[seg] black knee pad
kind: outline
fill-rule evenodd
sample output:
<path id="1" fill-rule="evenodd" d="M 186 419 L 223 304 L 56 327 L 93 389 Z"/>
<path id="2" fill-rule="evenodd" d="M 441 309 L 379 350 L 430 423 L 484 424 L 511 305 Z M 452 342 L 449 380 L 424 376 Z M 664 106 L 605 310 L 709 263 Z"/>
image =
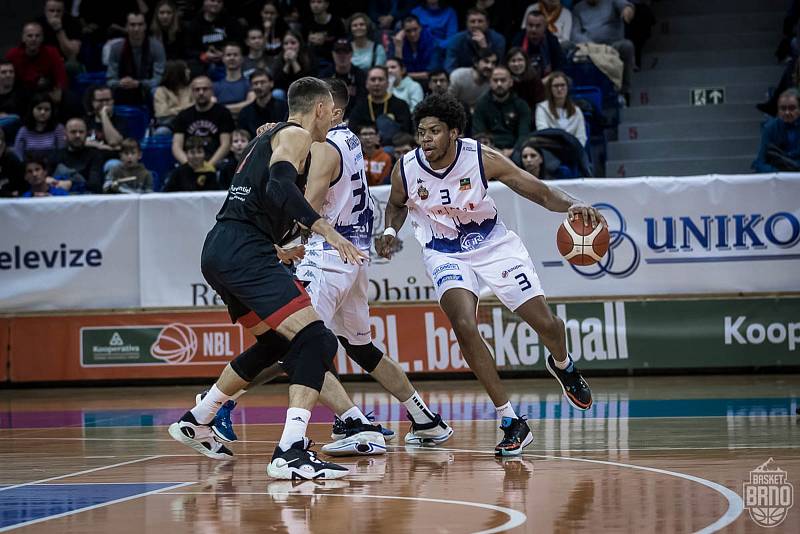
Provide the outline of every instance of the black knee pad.
<path id="1" fill-rule="evenodd" d="M 366 371 L 372 373 L 383 357 L 383 353 L 371 342 L 365 345 L 352 345 L 344 336 L 338 336 L 339 341 L 345 349 L 349 357 Z"/>
<path id="2" fill-rule="evenodd" d="M 230 362 L 231 367 L 237 375 L 247 382 L 251 382 L 263 370 L 280 360 L 288 351 L 291 343 L 284 337 L 273 330 L 271 330 L 263 334 L 256 336 L 257 342 Z"/>
<path id="3" fill-rule="evenodd" d="M 298 332 L 292 341 L 288 352 L 281 362 L 281 366 L 290 378 L 290 384 L 304 385 L 320 392 L 326 371 L 335 372 L 333 363 L 338 347 L 337 339 L 330 330 L 325 327 L 323 321 L 315 321 Z"/>

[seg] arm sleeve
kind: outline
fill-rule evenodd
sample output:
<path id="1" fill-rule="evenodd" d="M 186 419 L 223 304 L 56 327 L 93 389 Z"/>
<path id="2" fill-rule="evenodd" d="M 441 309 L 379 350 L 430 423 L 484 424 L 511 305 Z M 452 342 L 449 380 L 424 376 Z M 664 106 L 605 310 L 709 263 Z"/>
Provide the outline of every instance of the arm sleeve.
<path id="1" fill-rule="evenodd" d="M 311 227 L 320 217 L 307 201 L 296 184 L 297 172 L 293 165 L 286 161 L 279 161 L 269 167 L 269 177 L 266 187 L 267 196 L 278 206 L 285 211 L 288 215 L 307 228 Z"/>

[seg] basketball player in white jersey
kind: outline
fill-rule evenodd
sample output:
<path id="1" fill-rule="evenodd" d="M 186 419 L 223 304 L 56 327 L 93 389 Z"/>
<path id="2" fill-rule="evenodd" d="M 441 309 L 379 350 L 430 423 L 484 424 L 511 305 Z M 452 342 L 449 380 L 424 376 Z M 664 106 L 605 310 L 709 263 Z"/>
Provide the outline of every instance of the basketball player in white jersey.
<path id="1" fill-rule="evenodd" d="M 372 375 L 383 387 L 405 405 L 412 427 L 405 437 L 406 444 L 439 444 L 449 439 L 453 431 L 437 414 L 432 413 L 412 385 L 400 366 L 372 344 L 369 316 L 367 266 L 343 262 L 338 253 L 320 235 L 312 234 L 296 270 L 296 276 L 305 286 L 314 308 L 325 323 L 336 335 L 350 358 Z M 373 204 L 368 189 L 359 137 L 341 121 L 349 99 L 347 86 L 336 78 L 328 82 L 334 101 L 333 124 L 324 143 L 313 143 L 311 150 L 311 160 L 305 195 L 310 205 L 339 232 L 367 254 L 371 245 L 373 222 Z M 321 392 L 320 400 L 336 412 L 337 418 L 332 437 L 338 441 L 321 447 L 323 452 L 335 456 L 383 453 L 369 432 L 381 431 L 388 440 L 394 436 L 392 432 L 373 424 L 349 398 L 338 394 L 334 399 L 325 394 L 331 391 L 326 387 Z M 251 386 L 263 383 L 282 373 L 277 363 L 256 377 Z M 280 259 L 298 259 L 303 253 L 295 254 L 287 251 L 279 254 Z M 225 424 L 213 426 L 218 435 L 225 436 Z M 228 428 L 228 435 L 236 435 Z"/>
<path id="2" fill-rule="evenodd" d="M 515 165 L 502 154 L 471 139 L 458 139 L 466 121 L 463 109 L 451 94 L 429 95 L 414 111 L 420 146 L 397 162 L 392 173 L 392 188 L 386 210 L 386 229 L 376 244 L 378 254 L 389 259 L 397 246 L 396 235 L 409 215 L 417 238 L 423 247 L 423 259 L 441 306 L 451 322 L 464 357 L 494 403 L 504 435 L 494 452 L 501 456 L 519 455 L 534 439 L 524 417 L 516 413 L 498 376 L 494 358 L 479 332 L 476 319 L 480 280 L 490 287 L 498 298 L 532 327 L 549 350 L 546 367 L 559 382 L 570 404 L 580 410 L 587 410 L 592 404 L 591 391 L 567 353 L 564 323 L 548 309 L 534 266 L 519 237 L 505 227 L 487 190 L 489 179 L 497 179 L 522 196 L 552 211 L 569 213 L 569 218 L 582 217 L 584 224 L 595 226 L 603 219 L 596 209 L 539 180 Z"/>

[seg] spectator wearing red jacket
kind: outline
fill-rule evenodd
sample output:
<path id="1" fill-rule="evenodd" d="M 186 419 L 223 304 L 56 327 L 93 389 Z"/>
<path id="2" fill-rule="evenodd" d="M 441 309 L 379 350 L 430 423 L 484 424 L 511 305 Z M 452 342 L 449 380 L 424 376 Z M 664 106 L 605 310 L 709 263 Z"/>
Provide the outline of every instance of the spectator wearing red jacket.
<path id="1" fill-rule="evenodd" d="M 67 87 L 67 76 L 64 61 L 58 49 L 48 45 L 43 45 L 43 30 L 39 22 L 30 22 L 24 26 L 22 34 L 22 42 L 7 53 L 6 58 L 14 64 L 17 81 L 24 90 L 34 92 L 47 92 L 53 101 L 57 103 L 61 101 L 62 93 Z"/>

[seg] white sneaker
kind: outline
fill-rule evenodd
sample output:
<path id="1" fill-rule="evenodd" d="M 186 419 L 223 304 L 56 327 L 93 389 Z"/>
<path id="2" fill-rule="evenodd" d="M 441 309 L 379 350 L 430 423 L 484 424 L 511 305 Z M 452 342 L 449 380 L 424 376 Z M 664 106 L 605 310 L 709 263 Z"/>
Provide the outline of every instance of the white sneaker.
<path id="1" fill-rule="evenodd" d="M 220 442 L 209 425 L 199 424 L 190 412 L 186 412 L 179 421 L 170 425 L 168 432 L 172 438 L 181 443 L 212 459 L 219 460 L 228 460 L 234 456 L 233 452 Z"/>
<path id="2" fill-rule="evenodd" d="M 434 420 L 428 423 L 417 423 L 407 414 L 411 424 L 411 429 L 405 436 L 405 443 L 416 445 L 436 445 L 446 441 L 453 435 L 453 429 L 442 420 L 440 414 L 435 414 Z"/>
<path id="3" fill-rule="evenodd" d="M 381 433 L 372 431 L 362 431 L 325 445 L 320 450 L 330 456 L 362 456 L 384 454 L 386 451 L 386 445 L 384 437 Z"/>
<path id="4" fill-rule="evenodd" d="M 307 480 L 318 479 L 337 479 L 345 476 L 350 472 L 347 468 L 336 464 L 319 460 L 314 452 L 309 449 L 313 443 L 309 440 L 304 439 L 294 443 L 289 450 L 284 451 L 277 445 L 271 461 L 267 467 L 267 474 L 273 478 L 287 480 L 303 479 Z"/>

